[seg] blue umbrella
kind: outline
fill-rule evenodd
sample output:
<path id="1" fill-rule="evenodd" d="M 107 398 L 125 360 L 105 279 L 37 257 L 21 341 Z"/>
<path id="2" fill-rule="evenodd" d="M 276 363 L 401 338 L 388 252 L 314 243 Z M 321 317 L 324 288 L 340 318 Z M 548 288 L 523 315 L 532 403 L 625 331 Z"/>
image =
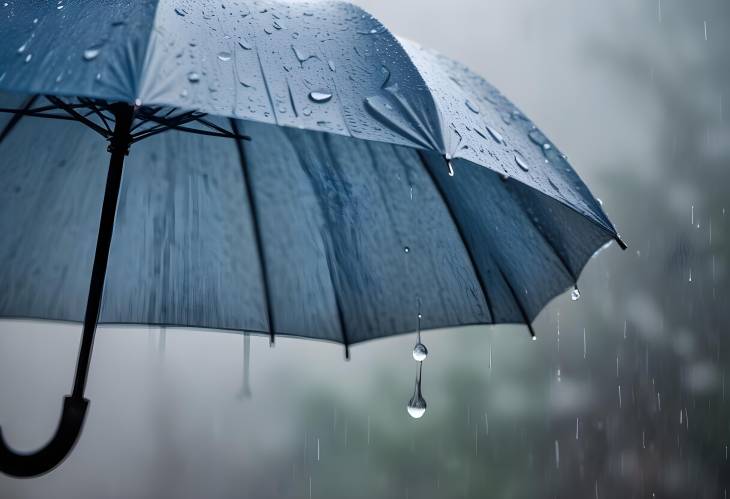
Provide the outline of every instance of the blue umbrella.
<path id="1" fill-rule="evenodd" d="M 1 9 L 4 40 L 0 50 L 0 243 L 0 316 L 83 322 L 83 333 L 73 393 L 66 397 L 58 429 L 48 445 L 29 455 L 11 450 L 0 437 L 0 470 L 15 476 L 33 476 L 50 470 L 68 454 L 78 437 L 88 404 L 84 391 L 97 323 L 174 325 L 263 333 L 329 340 L 349 344 L 410 331 L 473 324 L 523 323 L 528 325 L 550 299 L 574 285 L 584 264 L 599 247 L 619 237 L 604 211 L 558 150 L 520 111 L 487 82 L 458 63 L 395 36 L 370 15 L 347 3 L 157 1 L 137 2 L 62 1 L 56 4 L 8 0 Z M 425 348 L 413 354 L 423 361 Z"/>

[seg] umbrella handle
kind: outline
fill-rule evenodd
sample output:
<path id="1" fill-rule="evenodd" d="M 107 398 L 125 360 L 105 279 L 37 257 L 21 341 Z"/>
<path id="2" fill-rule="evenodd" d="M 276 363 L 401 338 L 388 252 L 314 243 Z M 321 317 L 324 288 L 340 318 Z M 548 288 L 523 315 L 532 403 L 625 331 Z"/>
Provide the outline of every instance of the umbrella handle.
<path id="1" fill-rule="evenodd" d="M 82 429 L 89 402 L 86 398 L 72 396 L 65 396 L 60 420 L 54 436 L 45 446 L 31 453 L 19 453 L 9 447 L 2 436 L 2 431 L 0 427 L 0 472 L 16 477 L 30 477 L 39 475 L 52 470 L 66 457 L 74 446 Z"/>

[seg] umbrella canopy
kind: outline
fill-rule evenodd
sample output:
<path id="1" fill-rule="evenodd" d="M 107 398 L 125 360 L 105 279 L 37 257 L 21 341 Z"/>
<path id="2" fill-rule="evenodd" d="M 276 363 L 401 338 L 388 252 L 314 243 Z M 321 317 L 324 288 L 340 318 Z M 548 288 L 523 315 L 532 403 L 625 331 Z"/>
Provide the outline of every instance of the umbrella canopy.
<path id="1" fill-rule="evenodd" d="M 9 0 L 2 10 L 5 40 L 0 49 L 0 139 L 0 316 L 84 321 L 84 333 L 73 394 L 66 399 L 62 422 L 53 441 L 38 453 L 24 456 L 0 447 L 0 470 L 17 475 L 34 475 L 54 467 L 74 444 L 88 403 L 83 395 L 96 322 L 193 326 L 315 338 L 350 344 L 417 329 L 467 324 L 529 323 L 552 297 L 574 285 L 583 266 L 599 247 L 619 236 L 599 205 L 556 147 L 495 88 L 459 64 L 394 36 L 370 15 L 347 3 L 154 1 L 132 3 L 67 0 L 54 5 Z"/>

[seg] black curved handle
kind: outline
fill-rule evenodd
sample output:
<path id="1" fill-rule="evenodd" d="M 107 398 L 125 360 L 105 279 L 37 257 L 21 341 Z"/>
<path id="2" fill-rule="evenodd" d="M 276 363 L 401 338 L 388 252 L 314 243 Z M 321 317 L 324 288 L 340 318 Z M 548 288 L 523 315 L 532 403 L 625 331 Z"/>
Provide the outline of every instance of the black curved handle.
<path id="1" fill-rule="evenodd" d="M 66 395 L 60 421 L 53 438 L 42 448 L 32 453 L 26 454 L 16 452 L 9 447 L 2 436 L 2 430 L 0 427 L 0 472 L 16 477 L 34 477 L 49 472 L 64 460 L 74 446 L 81 431 L 89 403 L 88 399 Z"/>

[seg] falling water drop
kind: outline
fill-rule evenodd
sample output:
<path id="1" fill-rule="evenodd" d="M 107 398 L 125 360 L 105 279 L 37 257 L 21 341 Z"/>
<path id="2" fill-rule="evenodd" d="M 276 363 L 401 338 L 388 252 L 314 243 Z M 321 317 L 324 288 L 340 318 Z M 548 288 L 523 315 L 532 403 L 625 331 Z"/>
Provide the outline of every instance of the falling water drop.
<path id="1" fill-rule="evenodd" d="M 421 362 L 425 360 L 428 354 L 428 351 L 425 345 L 419 342 L 414 347 L 412 354 L 414 360 Z"/>
<path id="2" fill-rule="evenodd" d="M 328 102 L 332 98 L 332 94 L 327 92 L 319 91 L 313 91 L 309 93 L 309 99 L 317 103 L 323 103 Z"/>
<path id="3" fill-rule="evenodd" d="M 580 292 L 576 286 L 572 291 L 571 294 L 571 300 L 573 301 L 577 301 L 580 297 L 581 296 Z"/>
<path id="4" fill-rule="evenodd" d="M 412 418 L 417 419 L 421 418 L 425 413 L 427 406 L 426 402 L 422 395 L 421 386 L 422 363 L 419 363 L 418 372 L 416 378 L 414 392 L 408 403 L 407 408 L 408 413 Z"/>
<path id="5" fill-rule="evenodd" d="M 417 338 L 416 343 L 412 352 L 413 359 L 420 363 L 424 361 L 428 355 L 428 351 L 426 347 L 421 340 L 421 325 L 422 315 L 420 311 L 420 297 L 417 302 L 418 303 L 417 324 Z"/>

